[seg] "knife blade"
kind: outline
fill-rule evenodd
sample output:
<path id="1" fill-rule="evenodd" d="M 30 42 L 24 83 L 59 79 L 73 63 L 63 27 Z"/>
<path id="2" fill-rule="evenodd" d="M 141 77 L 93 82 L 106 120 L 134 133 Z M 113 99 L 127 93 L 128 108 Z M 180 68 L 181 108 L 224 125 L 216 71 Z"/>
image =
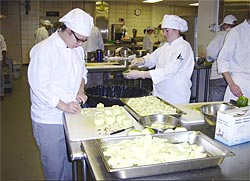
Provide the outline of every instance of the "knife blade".
<path id="1" fill-rule="evenodd" d="M 110 133 L 110 135 L 116 134 L 124 131 L 128 129 L 134 128 L 134 126 L 130 126 L 132 127 L 125 128 L 114 132 Z"/>

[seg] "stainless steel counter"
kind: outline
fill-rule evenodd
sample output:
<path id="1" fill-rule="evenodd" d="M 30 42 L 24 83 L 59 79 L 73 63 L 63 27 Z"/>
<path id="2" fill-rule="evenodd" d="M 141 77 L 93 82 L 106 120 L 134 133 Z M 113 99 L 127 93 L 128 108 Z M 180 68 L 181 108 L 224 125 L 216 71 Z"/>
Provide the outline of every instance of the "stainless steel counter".
<path id="1" fill-rule="evenodd" d="M 225 158 L 221 165 L 216 167 L 202 169 L 168 174 L 154 176 L 139 178 L 135 178 L 135 180 L 196 180 L 209 180 L 220 179 L 227 180 L 231 179 L 244 180 L 250 180 L 250 142 L 244 144 L 238 145 L 231 147 L 226 147 L 236 154 L 235 156 Z M 93 178 L 97 180 L 115 180 L 119 179 L 107 172 L 102 160 L 100 156 L 93 140 L 89 140 L 91 141 L 86 141 L 82 142 L 84 148 L 87 156 L 86 161 L 91 173 Z M 213 138 L 214 131 L 214 127 L 211 127 L 205 124 L 202 124 L 197 126 L 190 126 L 189 129 L 200 130 L 204 132 L 209 136 Z"/>

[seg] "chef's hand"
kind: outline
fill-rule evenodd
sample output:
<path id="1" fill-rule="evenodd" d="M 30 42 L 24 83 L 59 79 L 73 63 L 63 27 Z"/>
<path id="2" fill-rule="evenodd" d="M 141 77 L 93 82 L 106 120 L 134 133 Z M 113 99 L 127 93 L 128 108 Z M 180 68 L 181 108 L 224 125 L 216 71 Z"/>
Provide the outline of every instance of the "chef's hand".
<path id="1" fill-rule="evenodd" d="M 140 78 L 145 79 L 145 71 L 132 70 L 128 72 L 129 73 L 124 74 L 124 78 L 129 79 L 139 79 Z"/>
<path id="2" fill-rule="evenodd" d="M 64 103 L 64 102 L 60 100 L 56 107 L 64 112 L 73 113 L 79 113 L 81 112 L 81 108 L 78 102 L 74 101 L 72 101 L 68 103 Z"/>
<path id="3" fill-rule="evenodd" d="M 79 103 L 84 104 L 87 100 L 88 98 L 84 91 L 79 91 L 76 97 L 77 101 L 79 101 Z"/>
<path id="4" fill-rule="evenodd" d="M 142 58 L 136 58 L 132 60 L 131 63 L 129 67 L 139 66 L 144 64 L 145 62 L 146 61 Z"/>
<path id="5" fill-rule="evenodd" d="M 232 92 L 234 96 L 238 97 L 243 95 L 241 88 L 236 84 L 234 82 L 233 84 L 229 84 L 230 91 Z"/>

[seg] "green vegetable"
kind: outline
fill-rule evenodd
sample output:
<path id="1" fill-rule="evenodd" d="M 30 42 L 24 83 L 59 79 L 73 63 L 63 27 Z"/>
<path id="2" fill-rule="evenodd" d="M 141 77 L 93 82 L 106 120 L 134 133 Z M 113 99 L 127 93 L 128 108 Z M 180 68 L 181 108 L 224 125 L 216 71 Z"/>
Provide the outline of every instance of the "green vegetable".
<path id="1" fill-rule="evenodd" d="M 248 98 L 242 95 L 243 96 L 238 97 L 237 102 L 237 106 L 240 107 L 244 107 L 248 105 Z"/>

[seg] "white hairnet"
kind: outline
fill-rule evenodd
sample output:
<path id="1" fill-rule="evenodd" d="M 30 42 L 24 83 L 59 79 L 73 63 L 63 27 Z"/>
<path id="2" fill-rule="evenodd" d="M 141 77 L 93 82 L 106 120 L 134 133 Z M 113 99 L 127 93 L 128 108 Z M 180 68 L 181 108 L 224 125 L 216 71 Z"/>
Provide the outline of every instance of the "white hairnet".
<path id="1" fill-rule="evenodd" d="M 44 20 L 43 23 L 43 25 L 50 26 L 52 25 L 50 21 L 48 20 Z"/>
<path id="2" fill-rule="evenodd" d="M 62 22 L 69 28 L 73 31 L 83 36 L 89 36 L 94 25 L 93 20 L 93 19 L 89 14 L 78 8 L 77 8 L 68 12 L 66 15 L 59 19 L 59 22 Z"/>
<path id="3" fill-rule="evenodd" d="M 186 20 L 183 19 L 176 15 L 164 15 L 162 22 L 162 28 L 167 28 L 180 30 L 178 31 L 182 32 L 186 32 L 188 30 L 188 26 Z"/>

